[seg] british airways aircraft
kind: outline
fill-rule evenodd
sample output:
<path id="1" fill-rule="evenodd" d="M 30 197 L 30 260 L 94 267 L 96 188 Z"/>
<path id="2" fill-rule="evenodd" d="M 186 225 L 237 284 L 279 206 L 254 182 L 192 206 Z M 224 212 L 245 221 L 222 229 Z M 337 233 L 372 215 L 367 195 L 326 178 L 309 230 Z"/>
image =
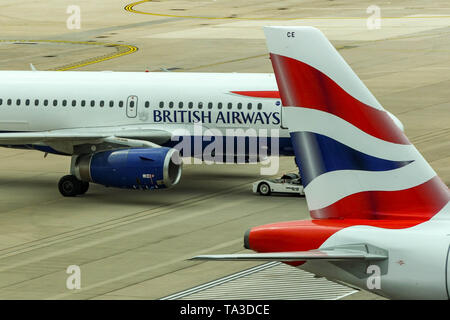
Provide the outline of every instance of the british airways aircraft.
<path id="1" fill-rule="evenodd" d="M 201 158 L 211 139 L 203 139 L 202 132 L 213 128 L 226 138 L 227 129 L 255 129 L 257 136 L 262 129 L 266 131 L 265 155 L 272 155 L 270 140 L 271 129 L 277 129 L 277 149 L 275 154 L 293 155 L 288 131 L 282 127 L 280 98 L 273 74 L 159 73 L 90 72 L 2 71 L 0 75 L 0 146 L 6 147 L 36 149 L 44 152 L 72 156 L 70 175 L 62 177 L 59 183 L 59 190 L 65 196 L 76 196 L 86 192 L 91 182 L 113 187 L 147 190 L 158 188 L 167 188 L 179 183 L 183 164 L 174 160 L 179 154 L 177 147 L 181 139 L 187 139 L 191 144 L 198 143 L 200 148 L 182 156 Z M 242 148 L 223 146 L 223 151 L 214 151 L 223 155 L 240 152 L 248 156 L 251 142 L 258 144 L 254 139 L 233 137 L 232 142 L 245 144 Z M 231 140 L 224 138 L 224 144 Z M 195 128 L 201 127 L 199 134 Z"/>
<path id="2" fill-rule="evenodd" d="M 244 238 L 244 246 L 257 252 L 253 254 L 199 256 L 193 259 L 220 260 L 282 261 L 320 276 L 393 299 L 450 299 L 450 191 L 426 161 L 394 123 L 385 110 L 320 31 L 311 27 L 265 27 L 265 34 L 284 109 L 283 115 L 286 119 L 299 168 L 305 185 L 305 195 L 312 220 L 282 222 L 256 227 L 247 231 Z"/>
<path id="3" fill-rule="evenodd" d="M 204 151 L 216 140 L 221 139 L 222 150 L 214 150 L 215 156 L 221 156 L 226 159 L 249 161 L 250 156 L 294 155 L 289 136 L 281 112 L 281 102 L 274 74 L 214 73 L 169 73 L 10 71 L 2 71 L 0 75 L 0 146 L 33 149 L 72 157 L 70 173 L 59 180 L 59 190 L 63 196 L 74 196 L 84 194 L 88 189 L 90 182 L 112 187 L 146 190 L 168 188 L 178 183 L 181 177 L 182 163 L 174 160 L 179 155 L 203 159 Z M 190 145 L 188 154 L 179 148 L 181 139 L 187 141 Z M 250 138 L 240 130 L 255 129 L 255 135 Z M 213 138 L 203 133 L 208 130 L 218 132 Z M 394 116 L 390 115 L 401 129 L 403 124 Z M 230 137 L 229 129 L 237 130 Z"/>

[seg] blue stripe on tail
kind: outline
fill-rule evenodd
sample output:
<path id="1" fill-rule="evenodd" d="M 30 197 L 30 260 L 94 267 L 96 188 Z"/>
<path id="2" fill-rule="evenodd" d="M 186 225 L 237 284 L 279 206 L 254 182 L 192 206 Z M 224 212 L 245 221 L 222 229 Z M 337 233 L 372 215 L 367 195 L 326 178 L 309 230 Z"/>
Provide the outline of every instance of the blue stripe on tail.
<path id="1" fill-rule="evenodd" d="M 320 134 L 309 132 L 292 132 L 291 139 L 294 149 L 299 151 L 296 154 L 296 160 L 298 165 L 304 186 L 306 186 L 315 178 L 324 173 L 339 170 L 387 171 L 400 168 L 412 162 L 413 161 L 392 161 L 374 157 L 356 150 L 331 138 Z"/>

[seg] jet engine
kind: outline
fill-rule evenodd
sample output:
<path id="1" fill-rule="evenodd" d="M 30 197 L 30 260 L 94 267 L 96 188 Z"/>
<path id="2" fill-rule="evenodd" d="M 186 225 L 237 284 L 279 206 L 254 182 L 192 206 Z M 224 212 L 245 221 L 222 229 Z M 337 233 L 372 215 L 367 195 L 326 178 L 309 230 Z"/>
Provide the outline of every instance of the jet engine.
<path id="1" fill-rule="evenodd" d="M 170 148 L 161 147 L 159 148 L 135 148 L 103 151 L 91 154 L 81 155 L 76 158 L 73 168 L 73 173 L 77 179 L 86 182 L 91 182 L 110 187 L 124 188 L 129 189 L 141 189 L 143 190 L 169 188 L 177 184 L 180 180 L 182 169 L 182 163 L 177 150 Z"/>

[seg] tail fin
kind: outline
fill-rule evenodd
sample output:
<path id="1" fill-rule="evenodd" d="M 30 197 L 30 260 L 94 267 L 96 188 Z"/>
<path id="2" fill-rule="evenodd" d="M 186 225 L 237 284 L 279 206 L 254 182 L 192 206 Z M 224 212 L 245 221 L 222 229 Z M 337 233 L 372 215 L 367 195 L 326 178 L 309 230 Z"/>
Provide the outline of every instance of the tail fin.
<path id="1" fill-rule="evenodd" d="M 309 210 L 313 218 L 404 219 L 429 219 L 444 207 L 450 199 L 449 190 L 403 133 L 384 109 L 323 34 L 317 29 L 310 27 L 265 27 L 265 34 L 283 105 L 283 116 L 289 129 L 297 161 L 304 184 Z"/>

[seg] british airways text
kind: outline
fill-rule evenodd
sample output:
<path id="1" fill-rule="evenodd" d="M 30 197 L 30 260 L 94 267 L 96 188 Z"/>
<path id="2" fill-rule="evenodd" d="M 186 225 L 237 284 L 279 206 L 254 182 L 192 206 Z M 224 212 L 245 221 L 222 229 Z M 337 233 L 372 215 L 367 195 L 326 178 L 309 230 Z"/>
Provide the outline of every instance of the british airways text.
<path id="1" fill-rule="evenodd" d="M 153 110 L 153 119 L 155 123 L 195 123 L 199 122 L 204 123 L 227 124 L 257 124 L 276 125 L 280 124 L 280 116 L 279 112 L 248 112 L 228 111 L 224 112 L 220 111 L 216 114 L 209 111 L 203 111 L 197 110 L 193 111 L 185 110 Z"/>

